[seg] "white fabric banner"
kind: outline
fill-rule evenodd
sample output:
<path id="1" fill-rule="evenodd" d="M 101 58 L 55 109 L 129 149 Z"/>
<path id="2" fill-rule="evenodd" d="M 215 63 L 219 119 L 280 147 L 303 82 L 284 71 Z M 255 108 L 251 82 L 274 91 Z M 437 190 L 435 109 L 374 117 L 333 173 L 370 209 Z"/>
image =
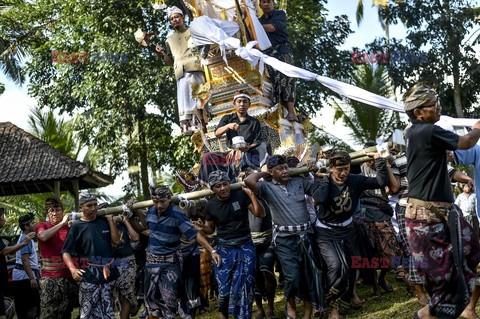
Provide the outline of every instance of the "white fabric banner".
<path id="1" fill-rule="evenodd" d="M 249 11 L 249 14 L 252 19 L 252 20 L 254 27 L 256 36 L 260 50 L 264 51 L 265 50 L 271 47 L 271 43 L 268 37 L 266 32 L 256 15 L 256 12 L 254 6 L 250 0 L 245 0 L 247 6 Z"/>
<path id="2" fill-rule="evenodd" d="M 258 64 L 260 73 L 263 73 L 265 63 L 288 76 L 303 79 L 309 81 L 317 81 L 338 94 L 375 107 L 404 113 L 403 104 L 352 85 L 323 76 L 314 73 L 281 61 L 275 58 L 269 56 L 254 48 L 257 43 L 256 41 L 249 42 L 245 47 L 241 47 L 239 39 L 229 40 L 224 31 L 217 29 L 220 27 L 206 19 L 213 20 L 205 16 L 205 22 L 197 27 L 202 31 L 197 33 L 192 22 L 191 29 L 191 33 L 196 44 L 197 38 L 201 33 L 201 38 L 197 40 L 204 43 L 201 44 L 216 43 L 225 49 L 234 49 L 236 54 L 240 57 L 246 60 L 255 68 Z M 449 118 L 445 121 L 451 121 L 452 125 L 457 126 L 464 126 L 471 127 L 477 120 L 460 118 Z M 194 20 L 194 22 L 202 18 L 201 17 Z"/>

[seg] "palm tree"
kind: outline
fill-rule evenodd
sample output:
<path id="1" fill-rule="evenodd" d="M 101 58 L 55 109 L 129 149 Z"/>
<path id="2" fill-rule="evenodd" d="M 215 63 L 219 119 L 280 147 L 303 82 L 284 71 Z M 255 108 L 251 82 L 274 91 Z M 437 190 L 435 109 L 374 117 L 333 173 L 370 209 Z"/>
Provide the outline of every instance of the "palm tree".
<path id="1" fill-rule="evenodd" d="M 13 81 L 18 84 L 23 84 L 25 79 L 21 72 L 20 61 L 25 57 L 25 53 L 22 47 L 18 46 L 14 46 L 11 41 L 6 38 L 4 34 L 0 36 L 0 70 L 9 78 Z M 11 8 L 5 1 L 0 1 L 0 18 L 8 13 Z M 4 85 L 0 82 L 0 94 L 3 93 Z"/>
<path id="2" fill-rule="evenodd" d="M 78 118 L 77 117 L 69 121 L 65 121 L 62 119 L 57 119 L 52 111 L 43 113 L 40 108 L 35 108 L 29 116 L 29 124 L 31 128 L 31 133 L 38 138 L 52 146 L 62 153 L 74 159 L 77 159 L 80 151 L 84 145 L 79 142 L 74 136 L 75 124 Z"/>
<path id="3" fill-rule="evenodd" d="M 378 17 L 382 28 L 385 32 L 387 48 L 389 45 L 389 23 L 388 18 L 383 17 L 387 16 L 388 10 L 389 0 L 372 0 L 372 6 L 377 6 L 378 10 Z M 359 0 L 357 6 L 356 16 L 357 24 L 359 26 L 362 21 L 364 16 L 364 11 L 363 0 Z"/>
<path id="4" fill-rule="evenodd" d="M 400 125 L 399 115 L 395 112 L 381 109 L 349 99 L 339 100 L 334 101 L 333 106 L 335 110 L 334 121 L 342 120 L 345 125 L 352 131 L 351 135 L 355 142 L 362 145 L 368 141 L 375 141 L 378 137 L 384 140 L 390 136 L 394 128 Z M 384 65 L 375 67 L 369 64 L 361 64 L 354 72 L 352 76 L 351 84 L 376 94 L 387 97 L 391 96 L 392 91 Z"/>

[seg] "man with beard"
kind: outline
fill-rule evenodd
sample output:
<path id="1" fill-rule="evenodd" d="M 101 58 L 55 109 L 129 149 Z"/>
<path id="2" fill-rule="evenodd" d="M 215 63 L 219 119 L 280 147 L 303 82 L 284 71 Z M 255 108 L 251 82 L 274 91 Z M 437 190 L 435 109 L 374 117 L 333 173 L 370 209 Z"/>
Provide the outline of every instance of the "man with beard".
<path id="1" fill-rule="evenodd" d="M 249 210 L 254 216 L 262 218 L 266 215 L 263 207 L 253 193 L 247 187 L 240 190 L 230 191 L 230 180 L 223 171 L 215 171 L 209 174 L 209 185 L 216 196 L 209 200 L 206 207 L 206 224 L 195 222 L 196 229 L 207 234 L 213 234 L 217 229 L 217 250 L 222 258 L 222 264 L 217 266 L 215 272 L 218 285 L 218 307 L 221 319 L 228 319 L 229 314 L 240 319 L 250 319 L 252 315 L 252 305 L 254 297 L 256 259 L 254 246 L 251 236 L 249 224 Z"/>
<path id="2" fill-rule="evenodd" d="M 267 166 L 268 172 L 253 173 L 244 180 L 246 186 L 255 192 L 266 201 L 271 213 L 273 222 L 273 241 L 275 245 L 275 251 L 282 267 L 285 278 L 284 296 L 287 302 L 286 315 L 288 319 L 296 318 L 296 298 L 304 301 L 304 319 L 311 318 L 313 307 L 319 307 L 322 299 L 321 276 L 317 267 L 319 263 L 317 250 L 314 244 L 314 232 L 311 226 L 310 217 L 306 203 L 305 194 L 312 196 L 317 203 L 323 203 L 328 196 L 326 180 L 317 181 L 313 183 L 302 177 L 294 177 L 290 178 L 288 166 L 285 156 L 273 155 L 267 159 Z M 272 182 L 258 180 L 272 176 Z M 309 168 L 313 167 L 314 163 L 309 163 Z"/>
<path id="3" fill-rule="evenodd" d="M 413 125 L 406 131 L 407 158 L 407 176 L 409 184 L 405 221 L 410 249 L 415 260 L 426 257 L 428 262 L 428 267 L 421 267 L 417 270 L 426 280 L 426 288 L 430 295 L 429 304 L 414 314 L 414 318 L 457 318 L 460 314 L 466 318 L 476 318 L 475 312 L 462 314 L 470 299 L 470 293 L 475 283 L 475 269 L 479 262 L 479 244 L 473 235 L 473 230 L 463 218 L 454 203 L 447 167 L 446 151 L 453 151 L 459 149 L 468 149 L 474 146 L 480 138 L 480 121 L 475 124 L 467 135 L 460 136 L 434 125 L 440 118 L 441 108 L 435 89 L 431 84 L 418 83 L 405 94 L 404 103 L 405 110 Z"/>
<path id="4" fill-rule="evenodd" d="M 78 284 L 74 281 L 70 272 L 67 268 L 63 267 L 61 260 L 61 251 L 67 236 L 69 228 L 67 223 L 72 213 L 64 214 L 64 209 L 61 201 L 54 198 L 47 198 L 45 202 L 45 210 L 49 221 L 37 223 L 35 228 L 39 242 L 39 248 L 42 258 L 42 278 L 40 282 L 41 312 L 40 319 L 47 319 L 54 318 L 63 319 L 70 318 L 73 308 L 78 306 Z"/>
<path id="5" fill-rule="evenodd" d="M 35 232 L 31 231 L 24 236 L 22 241 L 13 246 L 6 246 L 0 236 L 0 319 L 6 319 L 6 312 L 4 300 L 8 283 L 8 276 L 7 269 L 6 260 L 5 256 L 14 253 L 23 248 L 29 245 L 31 241 L 35 236 Z M 0 229 L 3 228 L 6 222 L 5 217 L 5 210 L 2 206 L 0 209 Z"/>
<path id="6" fill-rule="evenodd" d="M 149 229 L 149 242 L 147 250 L 147 261 L 146 265 L 147 273 L 147 280 L 149 281 L 148 290 L 145 296 L 145 302 L 151 319 L 160 318 L 171 319 L 175 318 L 179 296 L 179 291 L 181 283 L 181 277 L 182 257 L 180 249 L 181 245 L 181 235 L 184 234 L 187 240 L 195 239 L 210 252 L 215 263 L 219 266 L 222 261 L 220 255 L 213 249 L 205 238 L 195 230 L 185 214 L 178 210 L 170 201 L 172 194 L 169 188 L 165 186 L 150 187 L 151 196 L 154 206 L 149 208 L 146 218 L 147 225 Z"/>
<path id="7" fill-rule="evenodd" d="M 161 54 L 163 59 L 166 64 L 174 67 L 175 76 L 177 83 L 177 95 L 178 111 L 181 129 L 183 134 L 191 135 L 199 129 L 200 123 L 197 108 L 200 107 L 200 101 L 192 96 L 192 83 L 203 84 L 205 81 L 203 70 L 200 61 L 200 57 L 191 37 L 189 28 L 184 23 L 184 16 L 182 10 L 175 6 L 171 6 L 165 10 L 170 23 L 174 30 L 173 34 L 169 36 L 166 42 L 166 51 L 158 43 L 155 50 Z"/>
<path id="8" fill-rule="evenodd" d="M 120 245 L 120 236 L 115 224 L 111 215 L 104 217 L 97 217 L 98 205 L 96 195 L 86 192 L 80 195 L 79 202 L 82 215 L 81 219 L 73 223 L 67 235 L 62 251 L 63 260 L 72 275 L 73 279 L 80 282 L 79 290 L 80 318 L 101 318 L 114 319 L 113 294 L 110 283 L 119 277 L 118 269 L 114 265 L 114 250 L 112 245 Z"/>

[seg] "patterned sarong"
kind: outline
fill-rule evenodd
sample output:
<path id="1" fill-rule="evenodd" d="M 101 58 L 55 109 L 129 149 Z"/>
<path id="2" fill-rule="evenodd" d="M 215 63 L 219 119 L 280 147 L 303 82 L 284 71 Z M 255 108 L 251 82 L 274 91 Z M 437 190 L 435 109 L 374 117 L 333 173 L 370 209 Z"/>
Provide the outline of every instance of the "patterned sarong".
<path id="1" fill-rule="evenodd" d="M 110 284 L 94 284 L 81 281 L 79 289 L 80 315 L 80 319 L 115 319 L 113 304 L 113 294 Z"/>
<path id="2" fill-rule="evenodd" d="M 411 254 L 410 248 L 408 243 L 408 239 L 405 221 L 405 217 L 406 207 L 401 205 L 397 203 L 395 211 L 397 220 L 399 226 L 399 230 L 401 241 L 405 248 L 408 253 L 408 257 L 410 258 L 409 265 L 409 277 L 408 281 L 412 284 L 422 285 L 424 283 L 424 279 L 418 274 L 417 267 L 415 266 L 415 262 Z"/>
<path id="3" fill-rule="evenodd" d="M 153 267 L 147 267 L 146 269 L 150 277 L 150 284 L 145 298 L 145 302 L 150 314 L 167 319 L 174 319 L 177 311 L 178 297 L 178 293 L 181 282 L 181 266 L 177 263 L 166 263 Z"/>
<path id="4" fill-rule="evenodd" d="M 424 207 L 409 203 L 406 210 L 406 224 L 408 240 L 415 263 L 419 265 L 418 273 L 426 278 L 426 289 L 430 295 L 429 304 L 431 314 L 440 318 L 457 318 L 469 302 L 470 294 L 475 284 L 475 270 L 480 258 L 480 246 L 470 225 L 455 211 L 449 210 L 449 228 L 432 212 Z M 441 203 L 433 204 L 437 207 L 442 207 Z M 456 265 L 463 265 L 459 269 Z"/>
<path id="5" fill-rule="evenodd" d="M 110 283 L 112 286 L 114 294 L 116 299 L 122 298 L 126 300 L 130 303 L 131 307 L 135 309 L 137 306 L 137 299 L 135 291 L 135 284 L 137 268 L 134 256 L 126 257 L 126 263 L 118 268 L 120 275 L 116 280 Z"/>
<path id="6" fill-rule="evenodd" d="M 403 256 L 403 253 L 397 241 L 395 231 L 392 224 L 391 220 L 380 222 L 369 222 L 363 221 L 367 232 L 370 243 L 374 250 L 375 257 L 386 258 L 391 261 L 393 257 L 399 256 Z"/>
<path id="7" fill-rule="evenodd" d="M 40 281 L 41 312 L 40 317 L 42 319 L 57 319 L 70 318 L 73 308 L 78 307 L 78 303 L 79 285 L 71 278 L 60 277 L 58 278 L 42 277 Z"/>
<path id="8" fill-rule="evenodd" d="M 215 272 L 218 285 L 218 310 L 223 313 L 228 313 L 236 318 L 243 319 L 248 319 L 252 317 L 252 306 L 254 298 L 255 282 L 255 273 L 256 263 L 255 248 L 251 239 L 249 241 L 237 247 L 226 247 L 220 240 L 216 250 L 222 258 L 222 262 L 219 267 L 215 266 Z"/>
<path id="9" fill-rule="evenodd" d="M 281 72 L 268 65 L 267 64 L 267 68 L 269 73 L 270 81 L 272 82 L 273 90 L 272 99 L 273 105 L 282 101 L 293 102 L 295 101 L 296 91 L 296 85 L 295 78 L 291 78 L 285 75 Z M 293 65 L 294 63 L 294 59 L 293 54 L 289 53 L 285 53 L 283 54 L 278 51 L 274 49 L 267 54 L 283 62 Z"/>
<path id="10" fill-rule="evenodd" d="M 317 248 L 313 246 L 314 242 L 314 234 L 309 234 L 304 232 L 302 233 L 292 234 L 288 236 L 274 236 L 275 251 L 280 262 L 285 278 L 284 297 L 286 301 L 293 296 L 298 300 L 302 300 L 311 302 L 314 309 L 323 309 L 323 301 L 322 276 Z"/>
<path id="11" fill-rule="evenodd" d="M 200 273 L 201 271 L 200 280 L 200 293 L 202 301 L 202 306 L 208 306 L 208 294 L 211 284 L 212 265 L 210 252 L 206 250 L 201 248 L 200 251 Z"/>

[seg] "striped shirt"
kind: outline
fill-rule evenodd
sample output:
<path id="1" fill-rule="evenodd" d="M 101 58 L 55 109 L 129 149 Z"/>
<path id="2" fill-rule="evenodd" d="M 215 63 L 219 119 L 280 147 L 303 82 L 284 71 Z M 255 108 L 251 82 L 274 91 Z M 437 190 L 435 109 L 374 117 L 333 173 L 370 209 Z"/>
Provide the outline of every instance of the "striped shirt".
<path id="1" fill-rule="evenodd" d="M 407 168 L 407 159 L 405 155 L 400 156 L 395 159 L 395 164 L 397 167 L 399 172 L 400 182 L 400 187 L 397 195 L 399 199 L 406 195 L 408 192 Z"/>
<path id="2" fill-rule="evenodd" d="M 193 227 L 192 223 L 188 220 L 187 216 L 172 205 L 170 205 L 166 211 L 159 216 L 155 206 L 149 208 L 146 218 L 147 225 L 150 231 L 149 242 L 147 250 L 150 253 L 157 255 L 169 255 L 175 253 L 180 249 L 181 241 L 181 235 L 184 234 L 187 239 L 190 240 L 196 237 L 198 233 Z"/>

